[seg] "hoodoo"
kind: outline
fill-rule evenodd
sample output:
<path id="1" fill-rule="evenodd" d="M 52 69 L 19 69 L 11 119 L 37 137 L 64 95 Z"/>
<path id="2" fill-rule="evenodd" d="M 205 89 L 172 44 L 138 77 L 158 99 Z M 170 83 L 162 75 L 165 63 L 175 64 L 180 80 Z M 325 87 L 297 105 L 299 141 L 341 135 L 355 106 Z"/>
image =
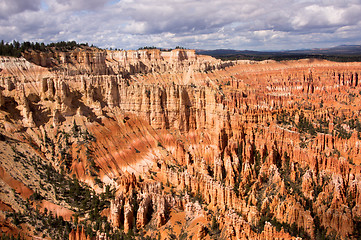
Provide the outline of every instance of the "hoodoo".
<path id="1" fill-rule="evenodd" d="M 0 57 L 0 222 L 1 234 L 29 239 L 123 239 L 132 237 L 139 239 L 320 239 L 328 238 L 357 239 L 361 233 L 361 87 L 359 83 L 361 63 L 342 63 L 310 59 L 287 61 L 221 61 L 208 56 L 197 55 L 194 50 L 177 49 L 169 51 L 146 49 L 135 51 L 114 51 L 82 46 L 66 52 L 54 49 L 44 51 L 26 50 L 21 58 Z"/>

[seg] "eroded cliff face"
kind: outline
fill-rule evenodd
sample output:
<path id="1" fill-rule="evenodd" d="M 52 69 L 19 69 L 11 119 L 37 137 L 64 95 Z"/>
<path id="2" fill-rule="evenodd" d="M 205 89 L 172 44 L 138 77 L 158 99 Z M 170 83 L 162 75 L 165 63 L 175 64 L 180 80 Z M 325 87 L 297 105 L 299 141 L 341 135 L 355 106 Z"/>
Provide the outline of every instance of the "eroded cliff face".
<path id="1" fill-rule="evenodd" d="M 24 57 L 34 62 L 3 57 L 0 74 L 1 138 L 1 184 L 5 187 L 1 194 L 1 215 L 4 219 L 3 230 L 30 237 L 39 235 L 39 221 L 31 224 L 31 212 L 36 210 L 36 216 L 46 218 L 50 224 L 54 212 L 66 222 L 59 232 L 49 230 L 45 234 L 53 238 L 61 236 L 71 239 L 114 239 L 125 234 L 155 238 L 224 239 L 278 239 L 337 237 L 343 239 L 355 239 L 360 236 L 361 172 L 360 74 L 361 63 L 338 63 L 316 60 L 305 60 L 282 62 L 254 62 L 250 61 L 222 62 L 195 54 L 189 50 L 174 50 L 170 52 L 155 50 L 123 51 L 79 50 L 73 52 L 29 53 Z M 13 223 L 21 219 L 24 226 Z M 44 223 L 43 228 L 52 228 Z"/>
<path id="2" fill-rule="evenodd" d="M 86 75 L 90 74 L 93 75 L 120 75 L 127 78 L 131 75 L 137 74 L 158 73 L 173 73 L 190 74 L 196 71 L 200 72 L 223 68 L 232 65 L 232 62 L 225 62 L 204 56 L 200 56 L 196 55 L 194 50 L 176 49 L 166 52 L 155 49 L 147 49 L 134 51 L 116 50 L 118 51 L 103 50 L 95 48 L 83 47 L 85 48 L 78 48 L 72 51 L 63 52 L 52 49 L 46 52 L 29 50 L 23 54 L 25 59 L 40 66 L 50 68 L 58 75 L 74 76 L 79 74 Z"/>

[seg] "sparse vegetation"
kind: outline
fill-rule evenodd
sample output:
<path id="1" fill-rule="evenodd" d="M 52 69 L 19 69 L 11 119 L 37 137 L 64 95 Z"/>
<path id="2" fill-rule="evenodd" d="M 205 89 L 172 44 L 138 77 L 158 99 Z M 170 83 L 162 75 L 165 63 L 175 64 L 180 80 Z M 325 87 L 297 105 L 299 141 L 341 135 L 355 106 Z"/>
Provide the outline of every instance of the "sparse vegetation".
<path id="1" fill-rule="evenodd" d="M 246 237 L 257 238 L 271 224 L 272 232 L 284 230 L 286 239 L 289 235 L 306 239 L 359 238 L 360 221 L 354 213 L 358 189 L 359 145 L 357 138 L 361 139 L 361 124 L 359 120 L 359 71 L 356 63 L 344 71 L 339 64 L 335 71 L 330 63 L 305 59 L 307 69 L 299 62 L 274 63 L 233 63 L 197 61 L 202 67 L 196 70 L 192 61 L 174 62 L 169 66 L 155 61 L 133 62 L 125 67 L 115 59 L 105 59 L 106 71 L 99 75 L 92 75 L 97 66 L 96 59 L 83 61 L 70 53 L 65 54 L 67 62 L 61 66 L 67 72 L 61 71 L 52 88 L 51 80 L 37 72 L 35 79 L 27 78 L 19 83 L 17 76 L 3 77 L 1 113 L 4 121 L 0 123 L 0 149 L 4 179 L 1 207 L 6 209 L 7 221 L 19 229 L 30 227 L 36 236 L 54 239 L 67 239 L 71 230 L 82 229 L 92 238 L 101 232 L 109 239 L 142 239 L 161 238 L 184 239 L 205 234 L 215 240 L 240 235 L 238 225 Z M 36 51 L 69 51 L 78 47 L 87 48 L 74 42 L 64 42 L 57 44 L 25 44 L 24 48 Z M 337 211 L 341 219 L 351 218 L 349 232 L 338 231 L 344 222 L 328 225 L 324 214 L 332 214 Z M 70 220 L 55 215 L 52 204 L 74 211 Z M 3 43 L 9 54 L 15 54 L 23 45 L 14 42 L 11 46 Z M 28 109 L 32 113 L 35 125 L 25 125 Z M 24 86 L 26 94 L 19 97 L 18 89 Z M 80 79 L 79 75 L 86 68 L 92 69 Z M 59 84 L 64 82 L 70 85 L 63 89 Z M 42 87 L 40 94 L 32 85 Z M 66 90 L 66 101 L 60 96 Z M 27 68 L 19 70 L 26 76 Z M 145 69 L 153 69 L 150 76 Z M 59 121 L 52 121 L 54 116 L 58 116 Z M 47 115 L 44 121 L 38 115 Z M 50 97 L 49 89 L 56 93 Z M 185 81 L 190 74 L 193 80 Z M 53 64 L 61 62 L 61 56 Z M 118 66 L 112 73 L 113 64 Z"/>

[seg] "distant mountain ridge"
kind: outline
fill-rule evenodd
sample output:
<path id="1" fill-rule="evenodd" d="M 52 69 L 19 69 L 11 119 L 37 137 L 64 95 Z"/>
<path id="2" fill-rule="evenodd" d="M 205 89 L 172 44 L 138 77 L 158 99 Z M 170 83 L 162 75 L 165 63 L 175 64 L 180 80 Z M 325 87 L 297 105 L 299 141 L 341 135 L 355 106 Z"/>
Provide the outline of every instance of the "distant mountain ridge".
<path id="1" fill-rule="evenodd" d="M 308 54 L 312 53 L 317 54 L 330 54 L 351 55 L 360 55 L 361 53 L 361 45 L 342 45 L 338 46 L 329 48 L 318 48 L 314 49 L 304 50 L 285 51 L 285 52 L 292 53 L 304 53 Z"/>
<path id="2" fill-rule="evenodd" d="M 273 51 L 263 51 L 241 50 L 227 49 L 205 50 L 196 50 L 196 54 L 208 55 L 217 58 L 228 60 L 244 59 L 263 60 L 269 59 L 280 60 L 285 60 L 307 58 L 318 58 L 331 60 L 338 61 L 361 61 L 361 45 L 341 45 L 336 47 L 326 48 L 305 49 L 297 50 Z"/>

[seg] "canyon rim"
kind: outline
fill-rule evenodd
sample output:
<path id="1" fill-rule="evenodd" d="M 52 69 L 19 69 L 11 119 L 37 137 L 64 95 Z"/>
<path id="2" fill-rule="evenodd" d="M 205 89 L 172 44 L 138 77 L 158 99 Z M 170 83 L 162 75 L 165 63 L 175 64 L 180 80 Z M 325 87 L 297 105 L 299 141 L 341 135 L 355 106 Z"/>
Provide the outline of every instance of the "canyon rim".
<path id="1" fill-rule="evenodd" d="M 20 57 L 0 57 L 0 232 L 2 240 L 10 236 L 26 239 L 218 239 L 359 239 L 361 235 L 361 135 L 360 109 L 361 103 L 361 62 L 334 62 L 316 59 L 307 59 L 284 61 L 257 61 L 245 60 L 223 61 L 185 49 L 162 50 L 156 49 L 144 49 L 131 51 L 105 50 L 84 45 L 67 49 L 25 50 Z"/>

